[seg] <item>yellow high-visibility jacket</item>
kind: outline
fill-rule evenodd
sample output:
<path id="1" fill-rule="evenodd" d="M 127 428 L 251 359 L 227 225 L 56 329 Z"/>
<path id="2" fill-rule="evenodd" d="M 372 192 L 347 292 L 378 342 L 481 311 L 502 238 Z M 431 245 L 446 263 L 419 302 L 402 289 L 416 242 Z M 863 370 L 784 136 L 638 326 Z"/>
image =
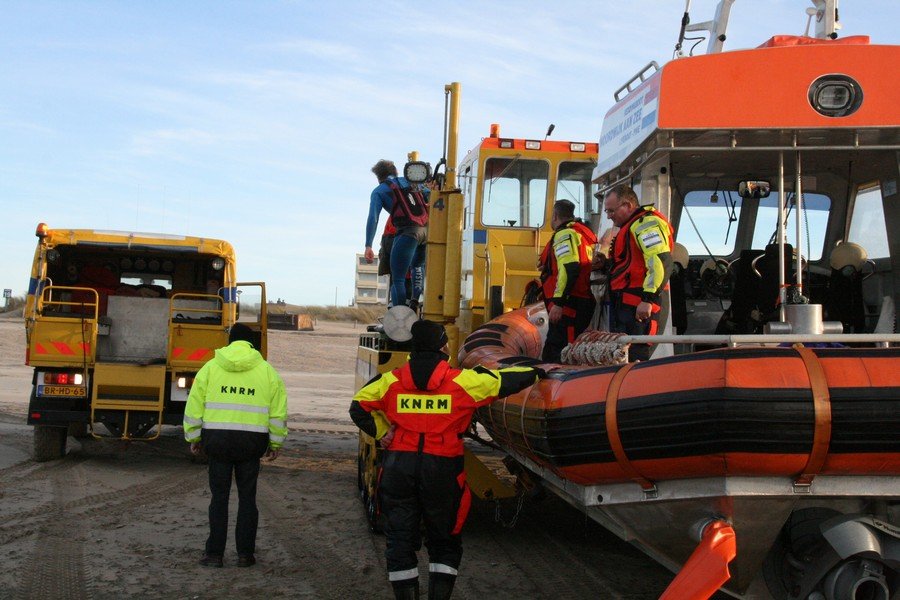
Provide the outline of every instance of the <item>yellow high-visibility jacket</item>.
<path id="1" fill-rule="evenodd" d="M 187 442 L 200 442 L 202 430 L 210 433 L 218 431 L 243 432 L 268 435 L 268 447 L 274 449 L 281 448 L 286 438 L 287 395 L 283 381 L 274 368 L 266 362 L 258 351 L 248 341 L 236 341 L 223 348 L 216 350 L 214 358 L 205 364 L 196 375 L 185 409 L 183 425 Z"/>

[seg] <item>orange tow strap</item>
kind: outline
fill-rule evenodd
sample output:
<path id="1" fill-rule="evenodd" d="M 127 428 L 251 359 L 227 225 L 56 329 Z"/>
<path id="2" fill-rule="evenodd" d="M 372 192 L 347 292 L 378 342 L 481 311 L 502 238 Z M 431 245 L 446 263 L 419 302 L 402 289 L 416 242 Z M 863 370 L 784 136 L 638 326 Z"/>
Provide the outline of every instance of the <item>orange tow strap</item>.
<path id="1" fill-rule="evenodd" d="M 627 457 L 622 444 L 617 421 L 617 405 L 620 388 L 625 377 L 630 370 L 636 363 L 632 362 L 626 364 L 615 373 L 611 380 L 607 390 L 605 409 L 605 421 L 607 433 L 611 448 L 620 467 L 630 478 L 641 486 L 643 490 L 650 491 L 655 489 L 654 483 L 641 475 Z"/>
<path id="2" fill-rule="evenodd" d="M 828 453 L 832 429 L 832 414 L 829 390 L 823 367 L 814 352 L 801 344 L 797 343 L 792 346 L 799 354 L 806 368 L 813 397 L 815 425 L 812 447 L 806 464 L 794 485 L 808 486 L 821 470 Z"/>

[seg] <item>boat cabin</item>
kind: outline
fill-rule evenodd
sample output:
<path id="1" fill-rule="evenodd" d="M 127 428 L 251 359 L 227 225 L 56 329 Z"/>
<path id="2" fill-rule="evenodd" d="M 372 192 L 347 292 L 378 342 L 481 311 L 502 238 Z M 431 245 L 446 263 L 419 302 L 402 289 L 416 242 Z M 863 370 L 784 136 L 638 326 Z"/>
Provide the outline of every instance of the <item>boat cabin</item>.
<path id="1" fill-rule="evenodd" d="M 682 335 L 790 333 L 893 333 L 900 282 L 900 204 L 898 200 L 898 152 L 900 148 L 900 105 L 895 85 L 879 66 L 900 62 L 900 47 L 872 45 L 866 36 L 835 39 L 777 36 L 756 49 L 711 54 L 675 60 L 660 68 L 651 63 L 616 93 L 616 103 L 604 119 L 594 179 L 602 194 L 621 182 L 632 185 L 643 204 L 652 204 L 669 218 L 676 232 L 675 272 L 671 278 L 670 316 L 664 333 Z M 655 357 L 694 346 L 660 344 Z M 601 217 L 601 231 L 612 225 Z"/>

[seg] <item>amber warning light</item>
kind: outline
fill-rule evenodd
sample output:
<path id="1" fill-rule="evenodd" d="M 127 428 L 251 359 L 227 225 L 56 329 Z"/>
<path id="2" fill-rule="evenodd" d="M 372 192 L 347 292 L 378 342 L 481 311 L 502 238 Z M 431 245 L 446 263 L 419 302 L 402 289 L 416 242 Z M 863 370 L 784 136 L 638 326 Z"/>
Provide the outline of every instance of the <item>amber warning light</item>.
<path id="1" fill-rule="evenodd" d="M 37 237 L 43 239 L 48 235 L 49 228 L 46 223 L 38 223 L 35 234 Z"/>

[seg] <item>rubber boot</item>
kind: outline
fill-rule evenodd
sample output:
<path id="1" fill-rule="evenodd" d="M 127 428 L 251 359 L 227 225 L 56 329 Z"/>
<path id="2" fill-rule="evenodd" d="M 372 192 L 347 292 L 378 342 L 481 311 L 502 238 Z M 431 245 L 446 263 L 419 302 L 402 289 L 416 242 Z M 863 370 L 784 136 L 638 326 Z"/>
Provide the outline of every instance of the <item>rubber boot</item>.
<path id="1" fill-rule="evenodd" d="M 428 600 L 448 600 L 451 596 L 456 577 L 457 576 L 444 573 L 429 573 L 429 581 Z"/>
<path id="2" fill-rule="evenodd" d="M 391 582 L 396 600 L 418 600 L 420 596 L 418 583 L 418 579 L 408 579 L 405 580 Z"/>

